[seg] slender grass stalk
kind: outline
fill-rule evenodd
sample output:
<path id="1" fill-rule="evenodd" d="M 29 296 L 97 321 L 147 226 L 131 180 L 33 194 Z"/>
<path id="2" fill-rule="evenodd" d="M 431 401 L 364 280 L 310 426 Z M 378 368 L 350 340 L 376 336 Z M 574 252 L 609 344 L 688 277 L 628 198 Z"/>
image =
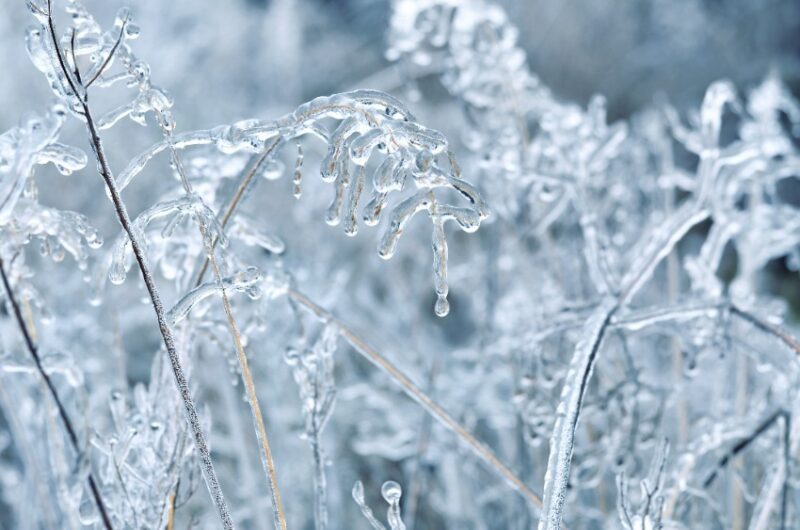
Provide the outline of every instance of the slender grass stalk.
<path id="1" fill-rule="evenodd" d="M 280 143 L 280 141 L 276 139 L 261 153 L 252 158 L 249 169 L 244 174 L 232 196 L 225 208 L 220 222 L 223 228 L 228 224 L 239 204 L 244 197 L 258 171 L 269 157 L 273 153 Z M 194 286 L 199 286 L 202 282 L 209 265 L 209 257 L 205 256 L 203 263 L 199 270 Z M 212 250 L 216 248 L 217 240 L 215 239 L 212 245 Z"/>
<path id="2" fill-rule="evenodd" d="M 0 275 L 16 321 L 24 339 L 27 349 L 34 361 L 37 370 L 41 376 L 55 404 L 62 421 L 66 429 L 71 445 L 79 457 L 82 453 L 76 432 L 59 395 L 51 379 L 44 369 L 41 360 L 37 347 L 28 329 L 20 306 L 10 285 L 5 266 L 4 260 L 0 256 Z M 88 477 L 89 488 L 106 530 L 112 530 L 113 526 L 104 504 L 94 477 L 90 470 Z"/>
<path id="3" fill-rule="evenodd" d="M 320 427 L 316 410 L 319 396 L 318 393 L 319 384 L 315 380 L 314 387 L 314 411 L 311 412 L 312 418 L 311 417 L 312 430 L 310 438 L 310 443 L 312 449 L 314 464 L 314 486 L 315 508 L 315 528 L 318 530 L 326 530 L 328 526 L 328 517 L 326 493 L 327 489 L 327 483 L 325 473 L 325 464 L 321 445 L 320 434 Z M 315 377 L 318 378 L 319 365 Z"/>
<path id="4" fill-rule="evenodd" d="M 224 311 L 233 340 L 245 387 L 248 401 L 255 426 L 257 437 L 262 449 L 261 460 L 267 475 L 272 502 L 275 527 L 281 530 L 286 530 L 287 527 L 277 479 L 277 475 L 267 433 L 259 403 L 254 382 L 230 301 L 224 284 L 215 252 L 216 239 L 212 243 L 209 235 L 202 223 L 197 223 L 206 251 L 206 260 L 203 265 L 210 263 L 215 280 L 220 287 Z M 180 177 L 185 192 L 189 194 L 193 191 L 177 151 L 172 144 L 171 127 L 166 127 L 164 131 L 168 141 L 173 164 Z M 249 174 L 254 175 L 260 163 L 256 163 Z M 234 197 L 243 195 L 246 190 L 242 189 L 241 193 L 236 193 Z M 268 149 L 260 158 L 265 159 L 267 155 Z M 159 114 L 159 120 L 163 123 L 164 117 Z"/>
<path id="5" fill-rule="evenodd" d="M 176 492 L 174 491 L 169 494 L 169 507 L 167 523 L 167 530 L 173 530 L 174 528 L 175 503 L 176 499 Z"/>
<path id="6" fill-rule="evenodd" d="M 132 249 L 150 298 L 180 395 L 184 405 L 186 417 L 192 431 L 196 449 L 201 460 L 201 467 L 205 482 L 219 515 L 221 522 L 226 530 L 235 528 L 215 471 L 208 446 L 191 393 L 190 387 L 177 352 L 172 332 L 167 322 L 161 299 L 141 244 L 133 229 L 131 220 L 121 196 L 109 164 L 88 103 L 88 95 L 84 89 L 79 91 L 63 58 L 52 15 L 51 0 L 48 0 L 46 13 L 52 41 L 60 66 L 74 94 L 78 97 L 93 151 L 98 162 L 98 171 L 106 185 L 119 221 L 130 240 Z"/>
<path id="7" fill-rule="evenodd" d="M 760 317 L 733 304 L 730 307 L 731 313 L 748 322 L 760 330 L 777 338 L 793 351 L 796 355 L 800 355 L 800 341 L 785 329 L 780 326 L 771 323 Z"/>

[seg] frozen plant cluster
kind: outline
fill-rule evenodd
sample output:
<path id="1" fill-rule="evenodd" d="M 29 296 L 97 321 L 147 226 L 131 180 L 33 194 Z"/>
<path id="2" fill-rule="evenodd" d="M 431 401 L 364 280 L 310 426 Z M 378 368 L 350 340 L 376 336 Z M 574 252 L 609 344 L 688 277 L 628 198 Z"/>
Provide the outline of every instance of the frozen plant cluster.
<path id="1" fill-rule="evenodd" d="M 0 357 L 0 528 L 137 529 L 215 528 L 512 529 L 788 529 L 800 526 L 800 352 L 789 289 L 800 270 L 800 103 L 775 68 L 752 87 L 716 80 L 689 109 L 662 99 L 614 122 L 600 94 L 583 105 L 560 98 L 532 70 L 518 30 L 501 6 L 485 0 L 393 0 L 384 56 L 397 76 L 396 87 L 374 76 L 379 89 L 342 87 L 333 95 L 291 96 L 280 111 L 265 107 L 217 126 L 191 117 L 231 103 L 197 102 L 192 91 L 162 89 L 157 59 L 140 52 L 143 39 L 165 38 L 123 7 L 109 24 L 76 0 L 28 0 L 24 47 L 47 96 L 0 135 L 0 270 L 2 306 Z M 290 28 L 303 12 L 298 2 L 281 0 L 273 6 L 274 19 Z"/>

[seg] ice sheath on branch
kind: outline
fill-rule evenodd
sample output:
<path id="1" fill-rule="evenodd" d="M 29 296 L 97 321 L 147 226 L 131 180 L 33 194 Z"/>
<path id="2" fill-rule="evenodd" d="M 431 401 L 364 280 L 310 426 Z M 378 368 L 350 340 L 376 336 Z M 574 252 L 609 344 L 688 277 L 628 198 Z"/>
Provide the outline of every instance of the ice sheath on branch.
<path id="1" fill-rule="evenodd" d="M 200 459 L 203 476 L 224 528 L 232 529 L 234 525 L 216 474 L 208 446 L 192 396 L 191 391 L 176 348 L 172 331 L 167 321 L 161 298 L 148 264 L 142 245 L 135 231 L 109 164 L 89 105 L 87 89 L 81 83 L 77 68 L 74 73 L 68 67 L 57 34 L 52 14 L 52 6 L 49 0 L 44 8 L 30 2 L 29 6 L 41 25 L 40 35 L 48 34 L 49 38 L 41 37 L 41 42 L 48 43 L 42 48 L 36 49 L 31 55 L 45 61 L 35 65 L 51 77 L 51 85 L 67 102 L 70 106 L 85 122 L 91 146 L 97 160 L 99 173 L 105 183 L 119 221 L 124 231 L 128 234 L 136 261 L 140 270 L 151 301 L 179 392 L 184 405 L 186 417 L 193 435 L 194 443 Z"/>

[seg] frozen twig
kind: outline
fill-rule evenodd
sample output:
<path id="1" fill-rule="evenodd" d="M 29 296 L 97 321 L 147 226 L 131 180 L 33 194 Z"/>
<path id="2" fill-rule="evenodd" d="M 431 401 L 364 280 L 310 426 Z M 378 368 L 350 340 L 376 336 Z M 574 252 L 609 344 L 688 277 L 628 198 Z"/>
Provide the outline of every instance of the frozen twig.
<path id="1" fill-rule="evenodd" d="M 58 393 L 50 377 L 44 368 L 36 345 L 29 332 L 19 304 L 13 291 L 6 272 L 4 260 L 0 256 L 0 274 L 8 300 L 11 305 L 16 322 L 23 336 L 26 347 L 34 362 L 37 370 L 41 376 L 54 402 L 66 430 L 73 449 L 80 460 L 83 453 L 75 430 Z M 113 529 L 112 523 L 102 499 L 95 479 L 90 470 L 87 478 L 89 488 L 105 528 L 109 530 Z"/>
<path id="2" fill-rule="evenodd" d="M 132 222 L 122 199 L 115 179 L 112 173 L 88 103 L 88 96 L 84 91 L 79 93 L 64 62 L 59 42 L 55 30 L 50 3 L 48 0 L 47 22 L 60 67 L 75 94 L 81 93 L 80 106 L 90 138 L 90 142 L 98 162 L 98 170 L 105 183 L 113 204 L 117 218 L 130 239 L 132 249 L 150 297 L 180 395 L 184 405 L 187 420 L 192 431 L 196 448 L 202 463 L 202 470 L 209 491 L 225 529 L 233 529 L 233 523 L 211 459 L 207 441 L 201 425 L 188 382 L 176 349 L 172 332 L 166 320 L 164 308 L 140 241 L 132 226 Z"/>

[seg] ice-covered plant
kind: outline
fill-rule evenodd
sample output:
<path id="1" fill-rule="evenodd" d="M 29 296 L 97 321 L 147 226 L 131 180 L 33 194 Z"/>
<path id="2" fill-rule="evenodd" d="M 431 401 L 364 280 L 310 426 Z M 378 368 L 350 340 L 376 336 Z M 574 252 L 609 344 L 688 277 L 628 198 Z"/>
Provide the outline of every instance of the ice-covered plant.
<path id="1" fill-rule="evenodd" d="M 548 6 L 508 6 L 512 13 L 487 0 L 393 0 L 385 54 L 344 29 L 342 13 L 317 2 L 138 2 L 135 12 L 103 4 L 92 12 L 76 1 L 30 0 L 24 41 L 32 67 L 54 102 L 19 93 L 0 117 L 12 115 L 0 139 L 0 292 L 5 304 L 0 351 L 0 528 L 84 528 L 498 528 L 585 529 L 792 528 L 798 525 L 798 342 L 795 290 L 800 259 L 800 111 L 791 69 L 778 60 L 759 84 L 748 81 L 760 68 L 733 60 L 698 102 L 670 92 L 637 111 L 617 94 L 566 101 L 532 49 L 525 15 L 534 13 L 536 39 L 558 38 L 559 23 L 590 40 L 593 32 L 571 22 L 538 18 Z M 629 44 L 652 32 L 678 30 L 677 41 L 705 23 L 713 9 L 698 0 L 607 8 L 621 18 L 613 39 L 632 16 L 650 22 Z M 378 4 L 354 1 L 352 24 L 380 31 Z M 379 490 L 388 507 L 385 523 L 372 513 Z M 358 80 L 380 55 L 391 64 Z M 20 3 L 3 23 L 13 28 L 25 10 Z M 626 68 L 592 65 L 623 79 Z M 404 88 L 414 110 L 390 94 Z M 628 103 L 643 100 L 632 82 Z M 40 113 L 15 115 L 25 105 Z"/>
<path id="2" fill-rule="evenodd" d="M 448 314 L 447 249 L 443 223 L 454 219 L 466 231 L 475 231 L 488 212 L 477 191 L 460 177 L 451 153 L 448 159 L 449 169 L 441 169 L 437 160 L 448 148 L 443 135 L 419 125 L 409 111 L 391 96 L 375 91 L 359 91 L 315 100 L 298 108 L 293 114 L 271 123 L 252 120 L 208 130 L 175 135 L 171 96 L 151 83 L 149 66 L 134 54 L 129 44 L 139 33 L 126 8 L 118 13 L 113 28 L 105 32 L 84 7 L 73 1 L 66 6 L 73 23 L 65 34 L 59 35 L 51 2 L 27 4 L 40 24 L 28 31 L 28 51 L 36 68 L 45 74 L 55 95 L 69 112 L 85 124 L 97 162 L 123 232 L 111 252 L 109 277 L 115 285 L 125 280 L 131 250 L 147 288 L 186 413 L 207 486 L 225 528 L 234 525 L 219 484 L 174 335 L 178 322 L 203 300 L 219 291 L 245 384 L 269 481 L 276 527 L 286 527 L 272 456 L 242 338 L 227 294 L 231 290 L 245 290 L 257 297 L 261 276 L 257 268 L 228 277 L 240 260 L 224 249 L 229 245 L 224 229 L 251 182 L 255 170 L 244 179 L 220 220 L 194 188 L 180 157 L 180 151 L 190 145 L 214 144 L 227 155 L 246 149 L 269 159 L 285 143 L 312 132 L 330 145 L 322 170 L 323 179 L 335 182 L 335 196 L 325 220 L 335 225 L 343 218 L 347 235 L 356 235 L 367 164 L 375 147 L 387 155 L 374 174 L 372 199 L 363 209 L 364 222 L 376 225 L 393 192 L 403 191 L 410 179 L 417 191 L 394 207 L 378 251 L 384 259 L 392 256 L 405 225 L 414 214 L 426 209 L 434 225 L 433 244 L 437 299 L 436 312 L 441 316 Z M 9 174 L 9 190 L 3 206 L 3 217 L 8 219 L 34 163 L 54 162 L 64 174 L 86 163 L 83 155 L 54 142 L 66 111 L 59 108 L 42 123 L 33 122 L 4 136 L 4 171 Z M 169 239 L 186 218 L 194 222 L 200 231 L 199 245 L 182 238 L 181 256 L 205 255 L 193 289 L 168 313 L 164 310 L 148 259 L 148 227 L 166 218 L 161 239 Z M 159 202 L 132 221 L 120 194 L 156 153 L 168 150 L 171 166 L 183 189 L 175 197 Z M 127 117 L 144 126 L 151 116 L 165 139 L 133 161 L 120 176 L 114 177 L 99 134 Z M 95 120 L 89 101 L 90 90 L 109 87 L 121 81 L 135 90 L 134 98 Z M 468 207 L 451 206 L 435 192 L 446 188 L 467 199 Z M 299 145 L 294 182 L 294 196 L 301 195 L 302 150 Z M 236 233 L 249 243 L 266 240 L 239 224 Z M 327 118 L 341 121 L 332 133 L 319 123 Z M 201 284 L 208 264 L 214 273 L 215 284 Z M 85 251 L 71 240 L 71 250 L 85 262 Z M 113 446 L 109 452 L 120 482 L 119 464 Z M 97 236 L 80 227 L 78 232 L 95 244 Z M 166 244 L 162 243 L 161 259 L 174 259 Z M 193 277 L 176 273 L 188 288 Z M 98 498 L 106 527 L 111 524 Z M 124 465 L 130 442 L 127 438 L 122 461 Z M 321 429 L 316 411 L 310 421 Z M 267 238 L 266 248 L 279 246 Z M 184 341 L 190 328 L 181 327 Z M 324 525 L 324 511 L 319 511 L 320 524 Z M 50 234 L 65 232 L 56 228 Z"/>

